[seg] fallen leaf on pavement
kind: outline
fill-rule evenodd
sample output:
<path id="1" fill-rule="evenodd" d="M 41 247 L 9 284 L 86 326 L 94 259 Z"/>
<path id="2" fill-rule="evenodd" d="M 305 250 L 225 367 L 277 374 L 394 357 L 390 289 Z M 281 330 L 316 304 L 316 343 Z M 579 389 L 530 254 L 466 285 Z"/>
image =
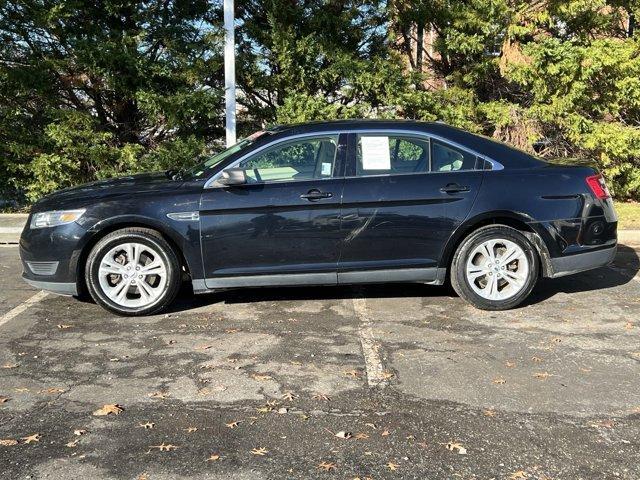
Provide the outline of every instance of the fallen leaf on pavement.
<path id="1" fill-rule="evenodd" d="M 261 381 L 266 381 L 271 379 L 273 378 L 269 375 L 263 374 L 253 374 L 252 377 L 253 378 L 256 380 Z"/>
<path id="2" fill-rule="evenodd" d="M 365 425 L 375 430 L 376 429 L 379 427 L 374 423 L 365 423 Z"/>
<path id="3" fill-rule="evenodd" d="M 160 445 L 151 446 L 148 448 L 153 449 L 159 449 L 157 450 L 162 451 L 166 452 L 175 450 L 180 447 L 170 444 L 165 444 L 164 442 Z"/>
<path id="4" fill-rule="evenodd" d="M 535 378 L 540 380 L 544 380 L 554 375 L 547 372 L 537 372 L 539 373 L 535 373 L 534 376 Z"/>
<path id="5" fill-rule="evenodd" d="M 324 394 L 320 393 L 317 393 L 312 396 L 313 399 L 325 401 L 330 401 L 330 397 Z"/>
<path id="6" fill-rule="evenodd" d="M 317 468 L 321 470 L 328 471 L 336 470 L 337 467 L 336 464 L 332 463 L 325 462 L 321 462 L 321 463 L 317 465 Z"/>
<path id="7" fill-rule="evenodd" d="M 392 462 L 390 461 L 384 466 L 387 468 L 391 471 L 396 471 L 400 465 Z"/>
<path id="8" fill-rule="evenodd" d="M 633 329 L 634 325 L 633 323 L 629 321 L 625 324 L 625 328 L 626 330 L 630 330 Z"/>
<path id="9" fill-rule="evenodd" d="M 11 446 L 15 445 L 19 443 L 17 440 L 13 439 L 0 439 L 0 446 Z"/>
<path id="10" fill-rule="evenodd" d="M 468 452 L 467 451 L 465 447 L 459 443 L 455 442 L 447 442 L 449 443 L 445 444 L 446 448 L 451 451 L 457 451 L 458 454 L 464 455 Z"/>
<path id="11" fill-rule="evenodd" d="M 265 456 L 268 452 L 267 448 L 261 447 L 260 448 L 256 448 L 252 449 L 250 453 L 254 455 L 261 456 Z"/>
<path id="12" fill-rule="evenodd" d="M 362 432 L 354 434 L 356 435 L 353 437 L 358 440 L 361 440 L 369 438 L 369 435 L 365 433 Z"/>
<path id="13" fill-rule="evenodd" d="M 118 415 L 125 410 L 118 404 L 105 404 L 103 407 L 93 412 L 93 416 L 104 416 L 112 414 Z"/>
<path id="14" fill-rule="evenodd" d="M 234 421 L 232 422 L 224 424 L 228 427 L 228 428 L 233 429 L 237 427 L 241 421 Z"/>
<path id="15" fill-rule="evenodd" d="M 146 429 L 153 429 L 155 425 L 155 423 L 149 422 L 145 423 L 139 423 L 138 427 L 140 427 Z"/>
<path id="16" fill-rule="evenodd" d="M 220 460 L 221 456 L 218 454 L 211 454 L 209 458 L 205 461 L 209 462 L 216 461 Z"/>
<path id="17" fill-rule="evenodd" d="M 511 368 L 515 367 L 515 362 L 507 361 L 506 360 L 505 365 L 507 368 Z"/>
<path id="18" fill-rule="evenodd" d="M 44 394 L 56 394 L 63 393 L 66 391 L 63 389 L 55 387 L 51 387 L 51 388 L 40 390 L 39 393 Z"/>
<path id="19" fill-rule="evenodd" d="M 335 437 L 343 439 L 348 439 L 352 438 L 352 434 L 349 432 L 344 431 L 340 431 L 336 433 L 335 432 Z"/>
<path id="20" fill-rule="evenodd" d="M 535 356 L 534 356 L 530 359 L 534 362 L 536 363 L 540 363 L 544 360 L 542 358 Z"/>
<path id="21" fill-rule="evenodd" d="M 383 437 L 391 435 L 389 431 L 385 429 L 385 430 L 381 432 L 381 436 Z"/>
<path id="22" fill-rule="evenodd" d="M 593 427 L 600 428 L 605 428 L 610 429 L 614 428 L 615 424 L 616 423 L 612 420 L 603 420 L 597 422 L 591 423 L 592 428 Z"/>
<path id="23" fill-rule="evenodd" d="M 197 431 L 199 429 L 196 427 L 188 427 L 184 430 L 188 433 L 192 433 Z"/>
<path id="24" fill-rule="evenodd" d="M 73 433 L 75 434 L 73 435 L 79 436 L 83 435 L 87 433 L 87 430 L 81 429 L 75 429 Z"/>
<path id="25" fill-rule="evenodd" d="M 207 344 L 203 345 L 199 345 L 194 348 L 197 350 L 207 350 L 213 347 L 214 346 L 210 344 Z"/>
<path id="26" fill-rule="evenodd" d="M 289 391 L 284 393 L 282 398 L 287 401 L 292 401 L 297 398 L 297 395 L 293 394 L 293 393 Z"/>
<path id="27" fill-rule="evenodd" d="M 14 391 L 19 393 L 28 392 L 30 391 L 29 388 L 23 387 L 16 387 L 18 388 L 14 388 Z"/>
<path id="28" fill-rule="evenodd" d="M 24 443 L 29 444 L 35 442 L 39 442 L 40 438 L 41 440 L 41 435 L 37 433 L 36 433 L 26 437 L 23 437 L 22 440 L 24 440 Z"/>
<path id="29" fill-rule="evenodd" d="M 390 372 L 383 372 L 381 375 L 382 379 L 387 380 L 392 378 L 396 375 L 394 373 Z"/>
<path id="30" fill-rule="evenodd" d="M 10 397 L 0 396 L 0 404 L 8 402 L 10 399 Z"/>
<path id="31" fill-rule="evenodd" d="M 158 392 L 155 392 L 148 394 L 148 397 L 153 398 L 165 399 L 166 398 L 170 395 L 168 394 L 170 393 L 157 391 Z"/>
<path id="32" fill-rule="evenodd" d="M 19 368 L 19 364 L 11 364 L 7 363 L 2 366 L 2 368 L 7 369 Z"/>
<path id="33" fill-rule="evenodd" d="M 517 480 L 526 479 L 528 476 L 525 471 L 521 470 L 520 470 L 511 474 L 509 478 L 511 480 Z"/>
<path id="34" fill-rule="evenodd" d="M 77 447 L 78 444 L 80 440 L 79 438 L 78 438 L 74 440 L 65 444 L 66 447 L 73 448 Z"/>
<path id="35" fill-rule="evenodd" d="M 361 376 L 361 372 L 357 370 L 353 369 L 355 370 L 345 371 L 343 372 L 345 376 L 350 376 L 355 378 Z"/>
<path id="36" fill-rule="evenodd" d="M 506 380 L 503 378 L 497 378 L 493 380 L 494 385 L 495 384 L 502 385 L 502 384 L 506 384 Z"/>
<path id="37" fill-rule="evenodd" d="M 496 416 L 496 412 L 493 410 L 488 409 L 483 411 L 484 415 L 490 417 L 494 417 Z"/>
<path id="38" fill-rule="evenodd" d="M 72 325 L 60 324 L 58 324 L 57 327 L 59 329 L 67 329 L 72 327 Z"/>

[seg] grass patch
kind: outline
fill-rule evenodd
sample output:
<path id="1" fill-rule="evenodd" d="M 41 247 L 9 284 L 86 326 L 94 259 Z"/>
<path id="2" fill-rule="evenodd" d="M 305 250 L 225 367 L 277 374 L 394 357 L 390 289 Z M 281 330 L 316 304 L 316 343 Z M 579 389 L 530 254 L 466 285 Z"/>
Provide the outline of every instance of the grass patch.
<path id="1" fill-rule="evenodd" d="M 615 202 L 615 208 L 619 219 L 618 228 L 621 229 L 640 229 L 640 203 L 636 202 Z"/>

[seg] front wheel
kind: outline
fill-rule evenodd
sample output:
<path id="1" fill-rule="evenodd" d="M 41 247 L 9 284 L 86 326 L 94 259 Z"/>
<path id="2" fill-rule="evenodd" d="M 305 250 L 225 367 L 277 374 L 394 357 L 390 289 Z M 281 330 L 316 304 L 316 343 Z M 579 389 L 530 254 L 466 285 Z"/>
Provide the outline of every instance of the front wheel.
<path id="1" fill-rule="evenodd" d="M 534 246 L 521 232 L 511 227 L 495 225 L 480 228 L 468 236 L 457 249 L 451 267 L 451 283 L 456 292 L 464 299 L 476 307 L 485 310 L 503 310 L 515 307 L 523 301 L 530 293 L 537 281 L 539 269 L 539 260 Z"/>
<path id="2" fill-rule="evenodd" d="M 141 228 L 127 228 L 113 232 L 106 236 L 95 245 L 88 257 L 85 274 L 87 287 L 93 299 L 104 308 L 117 314 L 127 316 L 140 316 L 155 313 L 163 309 L 172 302 L 179 290 L 181 276 L 180 263 L 174 251 L 161 235 L 153 230 Z"/>

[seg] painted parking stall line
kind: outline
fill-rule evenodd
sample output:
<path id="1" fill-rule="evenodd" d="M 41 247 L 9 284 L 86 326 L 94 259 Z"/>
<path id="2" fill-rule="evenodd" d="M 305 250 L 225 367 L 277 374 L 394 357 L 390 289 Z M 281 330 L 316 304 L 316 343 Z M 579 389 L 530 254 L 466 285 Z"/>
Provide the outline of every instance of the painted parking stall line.
<path id="1" fill-rule="evenodd" d="M 2 316 L 0 318 L 0 327 L 25 311 L 30 307 L 38 303 L 48 296 L 49 296 L 49 292 L 41 291 L 31 297 Z"/>
<path id="2" fill-rule="evenodd" d="M 353 298 L 353 303 L 354 309 L 359 321 L 358 333 L 364 358 L 368 385 L 371 387 L 379 387 L 384 388 L 388 383 L 385 377 L 385 370 L 380 350 L 381 346 L 375 339 L 373 332 L 373 325 L 366 302 L 366 298 Z"/>

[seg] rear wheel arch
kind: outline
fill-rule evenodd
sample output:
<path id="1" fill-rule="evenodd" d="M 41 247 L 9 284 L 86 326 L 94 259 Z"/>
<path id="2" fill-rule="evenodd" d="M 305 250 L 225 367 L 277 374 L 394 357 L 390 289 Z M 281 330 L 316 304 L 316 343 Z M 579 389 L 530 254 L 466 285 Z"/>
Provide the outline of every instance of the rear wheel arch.
<path id="1" fill-rule="evenodd" d="M 503 225 L 516 229 L 526 236 L 536 249 L 536 253 L 540 262 L 542 276 L 550 276 L 552 272 L 549 251 L 539 232 L 530 224 L 530 220 L 526 217 L 513 212 L 493 212 L 495 213 L 484 214 L 468 220 L 461 224 L 451 237 L 445 246 L 441 258 L 440 267 L 446 268 L 449 274 L 450 268 L 456 251 L 462 242 L 470 235 L 479 229 L 483 227 L 495 225 Z"/>

